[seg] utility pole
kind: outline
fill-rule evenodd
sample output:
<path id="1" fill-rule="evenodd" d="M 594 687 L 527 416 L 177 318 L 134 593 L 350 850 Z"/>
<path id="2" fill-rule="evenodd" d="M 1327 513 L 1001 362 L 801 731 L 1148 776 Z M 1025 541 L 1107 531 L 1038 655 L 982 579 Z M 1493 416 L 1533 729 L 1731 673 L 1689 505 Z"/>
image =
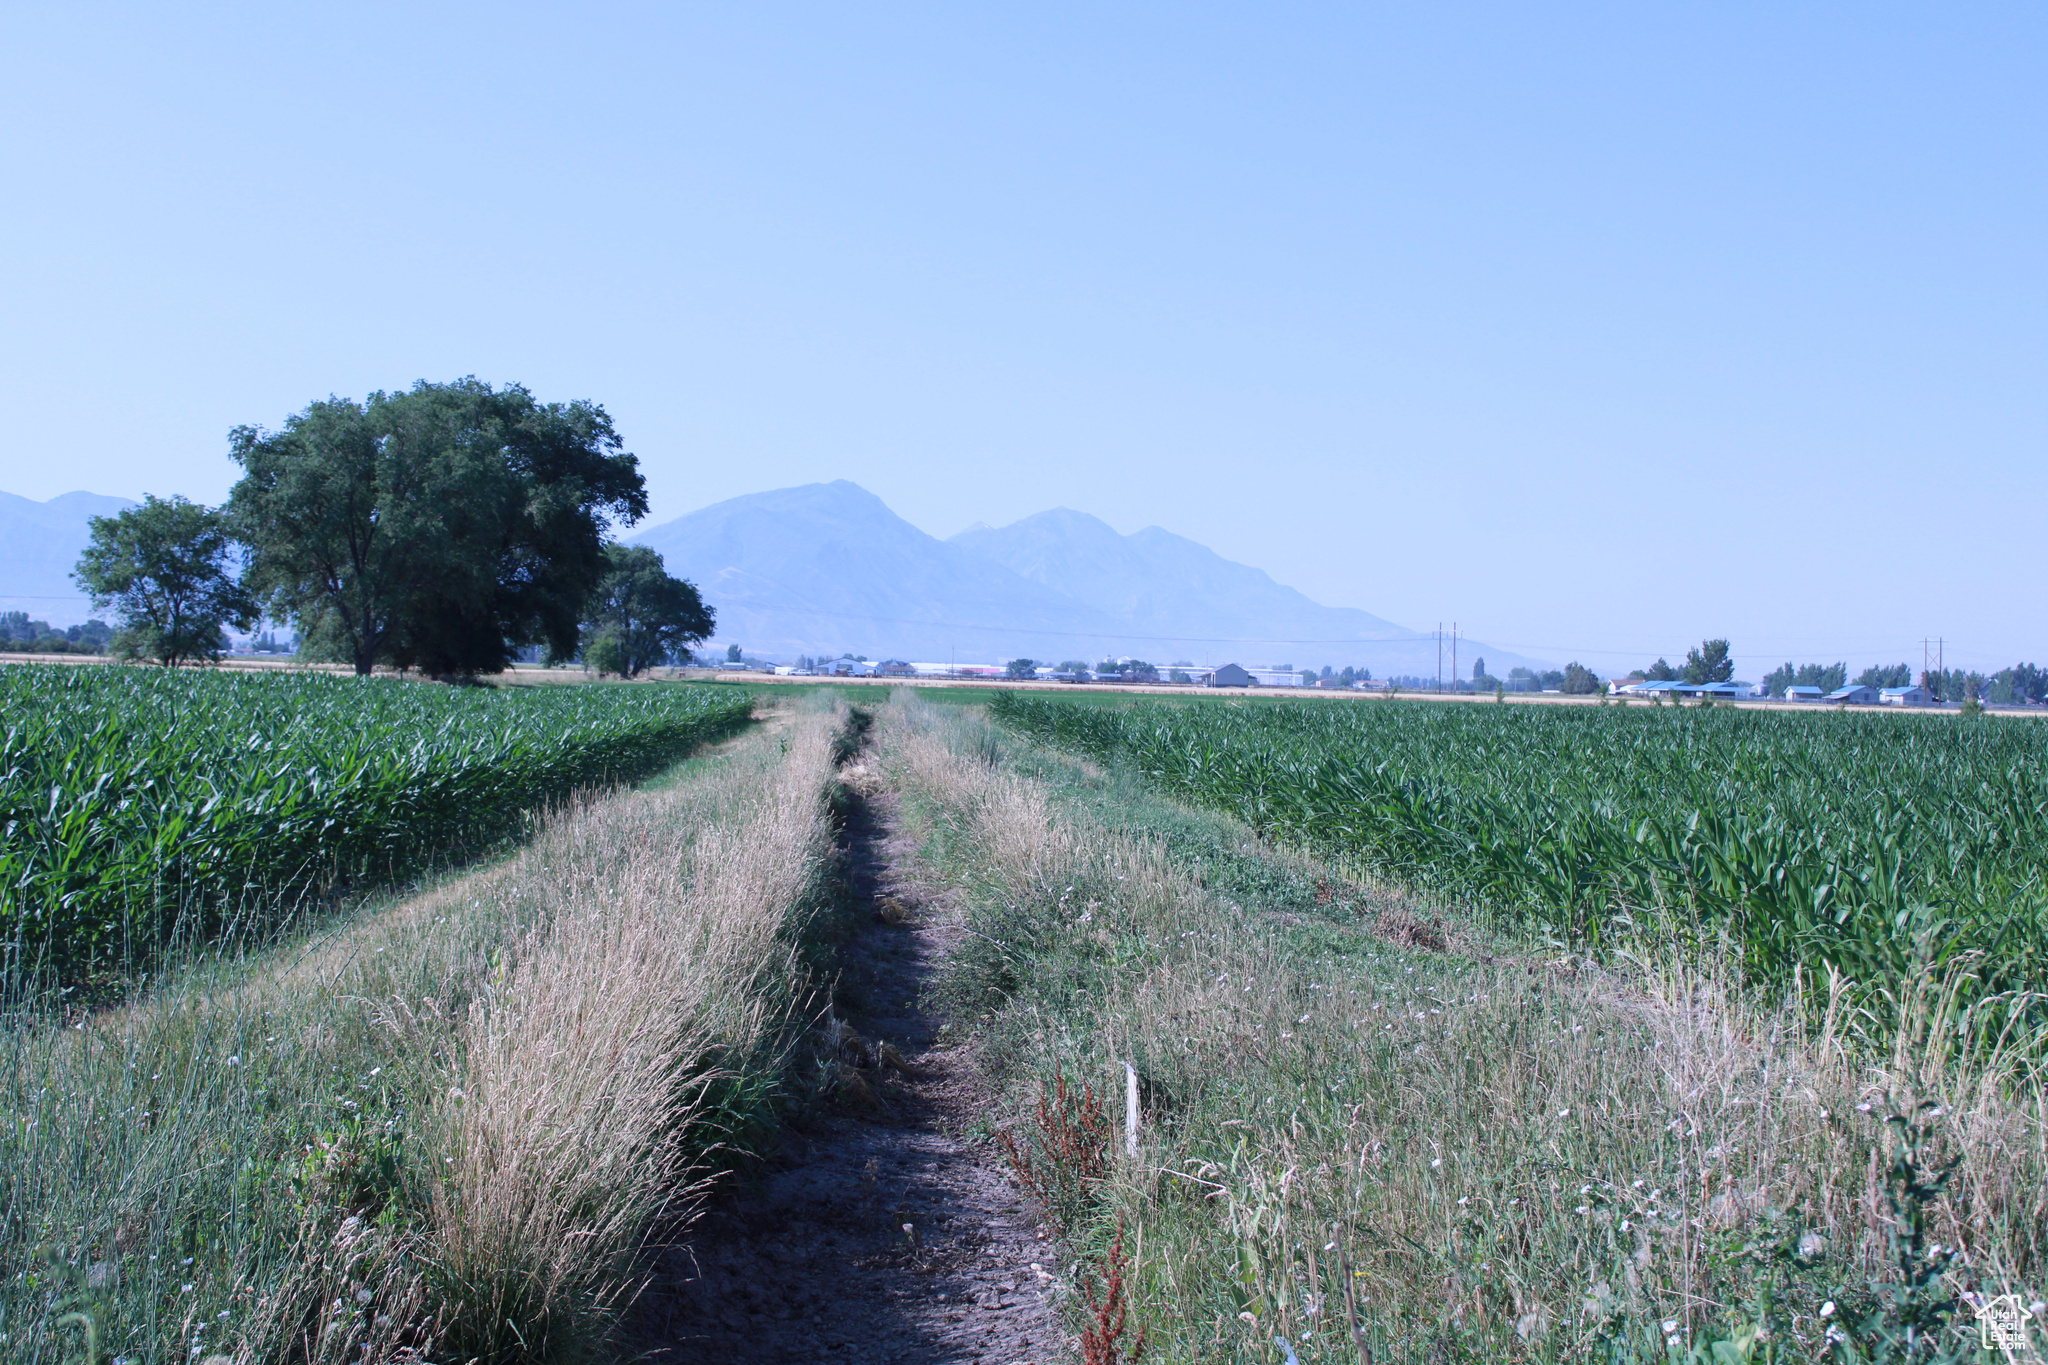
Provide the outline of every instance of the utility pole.
<path id="1" fill-rule="evenodd" d="M 1436 633 L 1437 659 L 1436 682 L 1436 690 L 1441 693 L 1442 687 L 1443 657 L 1443 625 L 1441 621 L 1437 624 Z"/>
<path id="2" fill-rule="evenodd" d="M 1932 690 L 1939 686 L 1939 680 L 1945 671 L 1943 656 L 1946 640 L 1938 637 L 1932 640 L 1923 636 L 1923 670 L 1920 681 Z"/>
<path id="3" fill-rule="evenodd" d="M 1457 690 L 1461 676 L 1458 661 L 1458 624 L 1454 621 L 1452 627 L 1452 640 L 1451 644 L 1452 656 L 1452 679 L 1453 691 Z"/>

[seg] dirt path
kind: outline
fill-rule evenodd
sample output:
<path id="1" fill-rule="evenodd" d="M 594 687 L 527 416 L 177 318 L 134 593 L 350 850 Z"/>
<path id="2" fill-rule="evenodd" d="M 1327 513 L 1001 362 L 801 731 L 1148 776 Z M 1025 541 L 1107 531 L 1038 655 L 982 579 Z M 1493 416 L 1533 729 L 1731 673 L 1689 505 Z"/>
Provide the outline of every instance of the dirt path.
<path id="1" fill-rule="evenodd" d="M 893 1365 L 986 1362 L 990 1365 L 1051 1365 L 1072 1355 L 1049 1294 L 1057 1268 L 1048 1231 L 987 1148 L 957 1138 L 983 1110 L 966 1050 L 942 1045 L 922 988 L 958 930 L 898 876 L 890 800 L 853 766 L 848 785 L 858 791 L 842 841 L 849 880 L 873 914 L 842 951 L 843 999 L 859 1003 L 841 1054 L 857 1064 L 833 1111 L 787 1137 L 783 1160 L 713 1203 L 680 1246 L 667 1251 L 640 1306 L 647 1358 L 668 1365 L 779 1365 L 822 1360 Z M 907 924 L 884 923 L 899 905 L 915 911 Z M 885 1042 L 900 1053 L 904 1066 L 892 1066 Z"/>

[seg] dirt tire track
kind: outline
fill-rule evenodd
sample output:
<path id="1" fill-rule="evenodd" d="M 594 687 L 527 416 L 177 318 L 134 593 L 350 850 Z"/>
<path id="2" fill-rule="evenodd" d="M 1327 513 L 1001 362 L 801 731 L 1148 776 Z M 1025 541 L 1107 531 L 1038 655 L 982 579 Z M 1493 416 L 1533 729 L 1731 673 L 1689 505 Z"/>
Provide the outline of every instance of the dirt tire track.
<path id="1" fill-rule="evenodd" d="M 922 988 L 960 932 L 949 916 L 930 906 L 901 924 L 885 923 L 880 906 L 917 906 L 916 890 L 899 879 L 891 794 L 877 789 L 857 761 L 845 771 L 852 796 L 840 852 L 847 878 L 866 908 L 866 924 L 842 948 L 843 995 L 865 1006 L 844 1021 L 868 1043 L 847 1046 L 846 1055 L 872 1064 L 884 1042 L 899 1050 L 907 1066 L 863 1065 L 829 1112 L 786 1134 L 782 1159 L 712 1204 L 679 1244 L 664 1253 L 639 1308 L 644 1358 L 668 1365 L 778 1365 L 825 1360 L 877 1365 L 1048 1365 L 1071 1358 L 1071 1344 L 1052 1299 L 1057 1252 L 1043 1221 L 987 1146 L 958 1138 L 988 1107 L 966 1047 L 943 1045 Z"/>

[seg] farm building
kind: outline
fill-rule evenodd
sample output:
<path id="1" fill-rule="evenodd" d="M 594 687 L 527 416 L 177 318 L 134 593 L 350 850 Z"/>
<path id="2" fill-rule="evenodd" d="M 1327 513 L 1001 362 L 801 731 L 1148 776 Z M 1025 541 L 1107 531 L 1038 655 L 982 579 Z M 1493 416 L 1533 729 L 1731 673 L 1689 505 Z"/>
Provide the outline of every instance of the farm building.
<path id="1" fill-rule="evenodd" d="M 1809 685 L 1791 685 L 1785 688 L 1784 700 L 1796 702 L 1817 702 L 1822 700 L 1825 694 L 1820 687 Z"/>
<path id="2" fill-rule="evenodd" d="M 1249 687 L 1253 682 L 1253 677 L 1246 669 L 1234 663 L 1224 665 L 1201 677 L 1202 685 L 1213 687 Z"/>
<path id="3" fill-rule="evenodd" d="M 1866 685 L 1856 685 L 1852 684 L 1838 689 L 1826 695 L 1825 701 L 1832 704 L 1850 704 L 1863 705 L 1876 704 L 1879 699 L 1877 690 Z"/>
<path id="4" fill-rule="evenodd" d="M 1254 668 L 1246 670 L 1257 685 L 1267 687 L 1298 687 L 1302 685 L 1300 674 L 1290 669 Z"/>
<path id="5" fill-rule="evenodd" d="M 907 665 L 917 677 L 999 678 L 1006 676 L 1003 665 L 975 663 L 912 661 Z"/>
<path id="6" fill-rule="evenodd" d="M 1934 699 L 1928 688 L 1918 685 L 1903 687 L 1886 688 L 1881 690 L 1878 696 L 1879 704 L 1905 706 L 1925 706 L 1933 704 Z"/>
<path id="7" fill-rule="evenodd" d="M 1641 681 L 1614 688 L 1615 694 L 1631 696 L 1669 697 L 1674 701 L 1703 698 L 1714 700 L 1748 699 L 1753 695 L 1750 683 L 1726 682 L 1698 684 L 1672 680 Z"/>

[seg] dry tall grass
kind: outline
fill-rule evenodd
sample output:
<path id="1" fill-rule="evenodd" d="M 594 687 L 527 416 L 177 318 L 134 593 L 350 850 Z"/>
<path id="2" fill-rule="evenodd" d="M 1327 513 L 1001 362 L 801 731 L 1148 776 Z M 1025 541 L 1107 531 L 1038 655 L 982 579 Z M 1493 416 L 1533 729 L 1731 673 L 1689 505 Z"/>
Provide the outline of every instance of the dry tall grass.
<path id="1" fill-rule="evenodd" d="M 1886 1179 L 1894 1141 L 1883 1120 L 1928 1098 L 1944 1105 L 1942 1146 L 1961 1163 L 1929 1235 L 1965 1254 L 1958 1277 L 1986 1291 L 2041 1289 L 2048 1238 L 2048 1145 L 2041 1072 L 2019 1055 L 1963 1055 L 1943 982 L 1907 983 L 1901 1032 L 1875 1040 L 1842 1011 L 1745 998 L 1724 976 L 1672 958 L 1603 968 L 1503 946 L 1491 960 L 1405 948 L 1352 923 L 1301 923 L 1227 903 L 1163 840 L 1082 820 L 1001 758 L 1006 742 L 979 719 L 899 699 L 882 724 L 884 761 L 926 836 L 927 875 L 954 884 L 972 930 L 956 966 L 955 991 L 979 1016 L 983 1054 L 1020 1112 L 1053 1067 L 1112 1083 L 1128 1057 L 1146 1078 L 1148 1150 L 1102 1192 L 1097 1233 L 1122 1215 L 1142 1237 L 1134 1310 L 1151 1332 L 1152 1360 L 1277 1360 L 1276 1332 L 1307 1361 L 1460 1360 L 1665 1359 L 1669 1345 L 1756 1315 L 1755 1294 L 1772 1287 L 1790 1333 L 1810 1350 L 1821 1342 L 1824 1301 L 1870 1299 L 1867 1282 L 1895 1277 Z"/>
<path id="2" fill-rule="evenodd" d="M 689 1190 L 689 1155 L 705 1146 L 719 1085 L 771 1070 L 799 983 L 790 920 L 816 889 L 828 838 L 824 792 L 832 771 L 830 717 L 818 716 L 786 733 L 779 766 L 729 793 L 732 807 L 678 851 L 672 827 L 649 811 L 621 809 L 612 820 L 586 822 L 552 869 L 562 902 L 547 935 L 520 954 L 516 969 L 470 1007 L 461 1084 L 444 1094 L 439 1114 L 451 1133 L 447 1174 L 434 1191 L 434 1259 L 441 1295 L 460 1306 L 464 1353 L 554 1356 L 556 1343 L 602 1340 L 601 1326 L 637 1287 L 632 1273 L 644 1231 Z"/>

